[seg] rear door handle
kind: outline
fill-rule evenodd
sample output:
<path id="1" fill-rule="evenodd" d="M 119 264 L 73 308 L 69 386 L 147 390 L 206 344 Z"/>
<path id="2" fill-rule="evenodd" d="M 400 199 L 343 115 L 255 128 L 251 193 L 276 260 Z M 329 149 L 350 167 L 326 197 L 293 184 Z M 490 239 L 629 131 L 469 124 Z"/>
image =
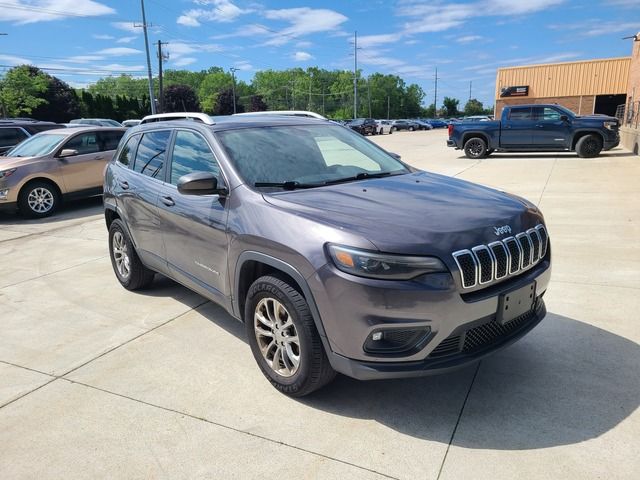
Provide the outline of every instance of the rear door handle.
<path id="1" fill-rule="evenodd" d="M 121 188 L 125 190 L 127 190 L 129 189 L 129 185 L 128 182 L 124 181 L 120 181 L 119 183 Z"/>
<path id="2" fill-rule="evenodd" d="M 538 124 L 535 126 L 538 128 L 544 128 L 544 125 Z"/>
<path id="3" fill-rule="evenodd" d="M 162 198 L 161 196 L 161 201 L 167 206 L 174 206 L 175 204 L 174 200 L 169 196 L 163 196 Z"/>

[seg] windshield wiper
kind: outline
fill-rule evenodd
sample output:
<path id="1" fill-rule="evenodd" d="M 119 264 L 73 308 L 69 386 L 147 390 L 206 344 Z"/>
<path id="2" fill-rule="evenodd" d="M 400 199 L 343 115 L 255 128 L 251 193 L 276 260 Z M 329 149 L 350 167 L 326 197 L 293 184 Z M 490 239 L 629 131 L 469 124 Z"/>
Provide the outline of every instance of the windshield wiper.
<path id="1" fill-rule="evenodd" d="M 300 189 L 313 188 L 318 187 L 323 185 L 322 183 L 318 184 L 312 184 L 302 183 L 295 181 L 286 181 L 284 182 L 258 182 L 254 183 L 254 187 L 276 187 L 281 188 L 285 190 L 291 190 Z"/>
<path id="2" fill-rule="evenodd" d="M 373 173 L 361 172 L 354 176 L 347 177 L 338 179 L 330 180 L 323 182 L 326 185 L 344 183 L 352 181 L 362 180 L 367 179 L 378 178 L 391 175 L 391 174 L 396 172 L 387 172 Z"/>

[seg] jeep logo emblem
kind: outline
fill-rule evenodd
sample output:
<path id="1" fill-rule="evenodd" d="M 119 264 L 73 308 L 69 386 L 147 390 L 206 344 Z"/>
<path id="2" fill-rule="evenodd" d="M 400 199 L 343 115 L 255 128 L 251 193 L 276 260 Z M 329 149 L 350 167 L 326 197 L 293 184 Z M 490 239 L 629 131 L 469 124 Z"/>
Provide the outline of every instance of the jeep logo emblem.
<path id="1" fill-rule="evenodd" d="M 509 233 L 510 235 L 511 231 L 512 231 L 510 226 L 509 225 L 506 225 L 498 227 L 493 227 L 494 229 L 495 235 L 498 236 Z"/>

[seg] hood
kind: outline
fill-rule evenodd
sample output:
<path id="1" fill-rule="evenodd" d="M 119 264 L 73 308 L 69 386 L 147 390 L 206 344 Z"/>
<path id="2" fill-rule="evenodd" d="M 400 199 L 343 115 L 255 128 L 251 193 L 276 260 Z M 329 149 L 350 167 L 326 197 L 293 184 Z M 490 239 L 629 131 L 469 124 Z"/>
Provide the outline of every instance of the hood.
<path id="1" fill-rule="evenodd" d="M 21 166 L 29 164 L 34 160 L 38 160 L 43 157 L 0 157 L 0 170 L 4 170 Z"/>
<path id="2" fill-rule="evenodd" d="M 603 122 L 606 121 L 617 121 L 619 120 L 615 117 L 605 115 L 593 114 L 591 115 L 579 115 L 575 118 L 578 120 L 597 121 Z"/>
<path id="3" fill-rule="evenodd" d="M 488 243 L 509 236 L 508 229 L 497 236 L 495 227 L 509 226 L 513 235 L 541 223 L 542 218 L 535 206 L 520 198 L 482 186 L 453 178 L 425 172 L 367 180 L 311 189 L 263 195 L 267 202 L 301 216 L 317 221 L 366 238 L 382 252 L 412 254 L 444 254 L 484 243 Z"/>

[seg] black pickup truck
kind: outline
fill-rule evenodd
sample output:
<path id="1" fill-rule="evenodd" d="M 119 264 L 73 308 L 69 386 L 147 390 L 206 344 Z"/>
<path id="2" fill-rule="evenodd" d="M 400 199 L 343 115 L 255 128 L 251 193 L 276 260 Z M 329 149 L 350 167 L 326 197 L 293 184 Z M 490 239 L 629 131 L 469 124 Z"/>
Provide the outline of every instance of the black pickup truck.
<path id="1" fill-rule="evenodd" d="M 609 150 L 619 145 L 619 121 L 614 117 L 599 115 L 580 116 L 568 109 L 557 104 L 545 105 L 529 105 L 507 106 L 503 109 L 501 121 L 464 122 L 449 125 L 447 146 L 463 149 L 467 158 L 476 159 L 485 157 L 493 152 L 520 152 L 575 151 L 580 157 L 589 158 L 598 156 L 602 150 Z"/>

